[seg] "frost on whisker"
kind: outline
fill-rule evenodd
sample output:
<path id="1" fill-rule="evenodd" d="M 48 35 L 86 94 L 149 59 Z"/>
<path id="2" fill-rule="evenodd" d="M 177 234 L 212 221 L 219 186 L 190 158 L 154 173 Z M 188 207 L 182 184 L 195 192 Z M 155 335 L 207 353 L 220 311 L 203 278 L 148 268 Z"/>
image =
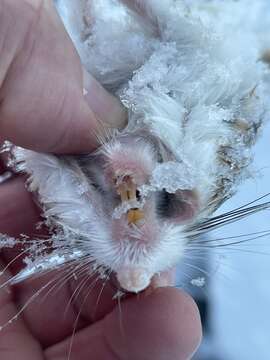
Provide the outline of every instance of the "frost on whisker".
<path id="1" fill-rule="evenodd" d="M 0 251 L 3 248 L 12 248 L 19 243 L 19 240 L 16 239 L 7 235 L 1 234 L 0 235 Z"/>
<path id="2" fill-rule="evenodd" d="M 124 291 L 121 290 L 117 290 L 112 299 L 114 300 L 118 300 L 124 297 L 126 294 Z"/>
<path id="3" fill-rule="evenodd" d="M 49 271 L 52 271 L 72 261 L 79 260 L 82 256 L 82 252 L 76 251 L 72 254 L 66 254 L 65 251 L 62 255 L 60 251 L 56 251 L 51 254 L 45 256 L 45 255 L 38 257 L 34 259 L 28 257 L 24 259 L 25 268 L 12 278 L 11 283 L 12 285 L 23 281 L 31 277 L 41 275 Z"/>

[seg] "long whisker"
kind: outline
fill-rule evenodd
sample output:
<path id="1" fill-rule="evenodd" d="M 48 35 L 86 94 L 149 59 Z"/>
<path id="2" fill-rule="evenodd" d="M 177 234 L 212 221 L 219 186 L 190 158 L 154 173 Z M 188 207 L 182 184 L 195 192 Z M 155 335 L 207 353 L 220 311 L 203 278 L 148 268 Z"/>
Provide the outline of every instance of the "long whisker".
<path id="1" fill-rule="evenodd" d="M 201 235 L 205 233 L 207 233 L 216 229 L 235 222 L 242 219 L 261 211 L 270 209 L 270 202 L 268 203 L 262 204 L 248 209 L 242 210 L 241 209 L 239 214 L 235 214 L 228 216 L 227 218 L 225 214 L 223 219 L 216 221 L 214 220 L 216 219 L 211 219 L 201 223 L 195 225 L 186 230 L 187 234 L 190 234 L 190 237 L 195 236 Z"/>
<path id="2" fill-rule="evenodd" d="M 223 247 L 213 246 L 204 246 L 204 248 L 209 249 L 211 249 L 211 253 L 216 253 L 217 255 L 221 255 L 220 254 L 218 251 L 222 249 L 222 252 L 231 250 L 236 251 L 243 253 L 247 253 L 259 255 L 269 256 L 270 254 L 270 253 L 256 251 L 248 249 L 244 249 L 237 247 L 228 247 L 231 245 L 227 244 L 229 245 Z M 199 252 L 200 254 L 201 250 L 202 249 L 194 247 L 189 249 L 192 253 L 195 252 L 195 253 Z"/>
<path id="3" fill-rule="evenodd" d="M 253 238 L 242 240 L 237 241 L 233 242 L 224 243 L 215 245 L 208 245 L 210 246 L 206 245 L 205 247 L 211 248 L 212 247 L 216 248 L 229 246 L 232 245 L 237 245 L 251 242 L 252 241 L 262 238 L 263 238 L 269 235 L 270 234 L 265 234 L 267 235 L 261 235 Z"/>
<path id="4" fill-rule="evenodd" d="M 109 271 L 109 272 L 105 279 L 104 280 L 102 287 L 97 298 L 96 304 L 95 308 L 94 313 L 96 313 L 101 297 L 106 285 L 107 284 L 110 277 L 112 273 L 112 271 Z"/>
<path id="5" fill-rule="evenodd" d="M 117 300 L 119 312 L 119 323 L 121 335 L 124 336 L 124 332 L 123 319 L 123 315 L 121 305 L 121 295 L 120 293 L 118 297 L 117 295 Z"/>
<path id="6" fill-rule="evenodd" d="M 2 271 L 1 269 L 0 276 L 4 274 L 10 267 L 13 264 L 21 257 L 26 254 L 29 250 L 30 249 L 25 249 L 12 259 L 3 269 Z"/>
<path id="7" fill-rule="evenodd" d="M 239 219 L 238 216 L 241 218 L 242 216 L 246 216 L 251 215 L 256 212 L 265 210 L 269 209 L 270 205 L 270 202 L 266 202 L 262 204 L 251 206 L 250 205 L 254 204 L 259 201 L 269 196 L 270 196 L 270 193 L 268 193 L 262 196 L 261 196 L 256 199 L 241 206 L 233 210 L 217 216 L 211 218 L 201 222 L 198 224 L 189 228 L 189 231 L 199 230 L 200 231 L 207 229 L 207 230 L 213 226 L 226 224 L 227 222 L 231 220 L 235 221 Z"/>
<path id="8" fill-rule="evenodd" d="M 270 196 L 270 192 L 267 193 L 259 197 L 254 200 L 252 200 L 252 201 L 240 206 L 240 207 L 235 208 L 233 211 L 236 211 L 247 207 L 256 203 L 257 202 Z"/>
<path id="9" fill-rule="evenodd" d="M 41 299 L 40 301 L 41 303 L 45 301 L 48 297 L 57 287 L 60 281 L 62 281 L 68 277 L 73 273 L 73 268 L 75 265 L 71 263 L 67 269 L 65 269 L 65 273 L 63 275 L 63 270 L 62 268 L 54 270 L 57 272 L 57 275 L 52 279 L 54 284 L 46 293 Z"/>
<path id="10" fill-rule="evenodd" d="M 31 303 L 49 286 L 50 286 L 53 281 L 54 280 L 52 280 L 47 283 L 47 284 L 43 286 L 32 295 L 27 301 L 18 311 L 13 317 L 4 324 L 2 325 L 0 325 L 0 329 L 2 330 L 12 323 L 16 320 L 18 319 L 18 318 Z"/>
<path id="11" fill-rule="evenodd" d="M 70 345 L 69 347 L 68 360 L 70 360 L 71 355 L 72 351 L 72 347 L 74 340 L 77 326 L 82 312 L 84 306 L 94 286 L 98 280 L 98 277 L 91 285 L 89 289 L 89 290 L 85 296 L 81 305 L 81 307 L 79 311 L 75 320 L 72 335 Z M 92 278 L 91 275 L 88 279 L 88 280 Z"/>
<path id="12" fill-rule="evenodd" d="M 72 302 L 75 302 L 78 298 L 81 292 L 89 280 L 94 278 L 95 274 L 94 272 L 90 274 L 85 278 L 83 276 L 83 278 L 73 292 L 67 305 L 66 306 L 64 314 L 66 316 L 67 313 L 70 306 L 71 306 Z M 95 279 L 94 280 L 92 284 L 90 284 L 90 288 L 97 283 L 98 279 L 99 278 Z M 83 275 L 88 269 L 84 269 L 84 270 L 85 271 L 78 275 L 80 276 Z"/>
<path id="13" fill-rule="evenodd" d="M 201 240 L 200 237 L 192 239 L 192 243 L 201 244 L 215 243 L 216 242 L 241 238 L 243 238 L 255 235 L 261 235 L 264 237 L 270 235 L 270 230 L 264 230 L 266 231 L 262 231 L 251 233 L 243 234 L 235 236 L 226 237 L 213 239 L 207 240 Z M 257 239 L 257 237 L 255 238 L 251 238 L 251 240 L 256 239 Z"/>
<path id="14" fill-rule="evenodd" d="M 210 273 L 205 270 L 204 270 L 198 266 L 197 266 L 193 264 L 187 263 L 185 262 L 184 264 L 191 268 L 196 270 L 200 272 L 206 276 L 209 277 L 211 277 Z"/>
<path id="15" fill-rule="evenodd" d="M 64 269 L 65 273 L 65 275 L 64 276 L 61 272 L 62 271 L 64 270 L 61 268 L 57 270 L 60 271 L 60 275 L 60 276 L 57 277 L 56 282 L 52 287 L 46 294 L 42 299 L 43 302 L 53 291 L 59 292 L 68 281 L 73 277 L 75 272 L 79 269 L 84 266 L 86 266 L 88 265 L 84 263 L 82 264 L 71 263 Z M 59 285 L 60 280 L 62 283 Z"/>
<path id="16" fill-rule="evenodd" d="M 264 210 L 268 210 L 270 206 L 270 202 L 269 202 L 262 204 L 258 205 L 245 209 L 240 210 L 231 214 L 224 214 L 220 219 L 216 219 L 214 218 L 202 224 L 202 229 L 207 229 L 213 227 L 217 227 L 221 226 L 225 224 L 231 223 L 235 221 L 246 217 L 256 213 Z"/>

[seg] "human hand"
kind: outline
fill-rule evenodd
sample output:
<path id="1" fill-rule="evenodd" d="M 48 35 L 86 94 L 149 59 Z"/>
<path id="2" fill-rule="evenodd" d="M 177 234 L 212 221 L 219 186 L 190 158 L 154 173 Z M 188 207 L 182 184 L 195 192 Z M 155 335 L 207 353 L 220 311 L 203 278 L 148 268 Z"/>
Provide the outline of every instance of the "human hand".
<path id="1" fill-rule="evenodd" d="M 197 347 L 201 337 L 201 330 L 198 311 L 193 301 L 184 293 L 172 288 L 158 289 L 122 300 L 119 307 L 117 300 L 112 300 L 115 290 L 109 282 L 103 289 L 102 283 L 96 282 L 91 292 L 87 295 L 91 282 L 96 280 L 91 278 L 69 305 L 72 294 L 84 279 L 79 278 L 64 281 L 64 269 L 62 275 L 58 272 L 13 287 L 9 292 L 4 289 L 0 289 L 0 325 L 6 324 L 30 298 L 44 286 L 51 283 L 39 296 L 33 298 L 19 319 L 10 324 L 0 332 L 0 360 L 48 359 L 53 360 L 67 359 L 71 340 L 73 338 L 71 359 L 109 359 L 139 360 L 144 359 L 169 360 L 190 358 Z M 54 9 L 52 1 L 46 0 L 0 0 L 0 140 L 8 139 L 17 145 L 43 152 L 70 153 L 91 151 L 97 145 L 94 134 L 101 122 L 115 127 L 124 126 L 125 114 L 117 100 L 103 90 L 97 82 L 86 74 L 83 82 L 83 71 L 79 58 Z M 0 196 L 0 223 L 0 233 L 6 233 L 16 237 L 23 233 L 32 237 L 37 234 L 36 223 L 40 221 L 40 214 L 29 193 L 25 189 L 24 178 L 17 176 L 1 185 Z M 22 266 L 21 256 L 14 260 L 19 253 L 14 250 L 1 252 L 2 268 L 11 262 L 10 271 L 0 278 L 2 283 Z M 55 289 L 51 288 L 54 278 L 59 279 Z M 88 92 L 87 96 L 82 95 L 84 86 Z M 2 164 L 0 167 L 3 172 L 6 166 Z M 73 337 L 74 325 L 78 326 Z"/>

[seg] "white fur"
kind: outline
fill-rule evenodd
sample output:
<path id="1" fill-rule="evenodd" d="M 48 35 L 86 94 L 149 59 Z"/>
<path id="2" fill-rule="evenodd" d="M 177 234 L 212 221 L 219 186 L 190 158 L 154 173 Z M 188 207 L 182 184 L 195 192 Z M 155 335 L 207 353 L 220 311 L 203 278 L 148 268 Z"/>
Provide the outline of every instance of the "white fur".
<path id="1" fill-rule="evenodd" d="M 172 150 L 178 160 L 188 165 L 196 171 L 196 187 L 204 204 L 209 204 L 211 198 L 217 194 L 227 171 L 228 180 L 221 196 L 228 196 L 239 175 L 219 162 L 218 152 L 221 146 L 238 148 L 236 161 L 241 169 L 247 166 L 247 152 L 241 157 L 241 148 L 246 147 L 241 133 L 230 125 L 238 118 L 244 118 L 251 126 L 259 123 L 265 110 L 263 84 L 265 68 L 258 60 L 267 41 L 262 35 L 262 31 L 270 20 L 270 16 L 264 14 L 265 0 L 253 2 L 249 0 L 235 1 L 195 1 L 190 2 L 166 0 L 134 1 L 130 0 L 120 1 L 111 0 L 81 1 L 84 5 L 80 17 L 73 17 L 73 11 L 78 3 L 70 0 L 60 0 L 60 6 L 69 10 L 63 16 L 67 28 L 73 38 L 85 66 L 106 86 L 115 91 L 130 110 L 129 124 L 126 131 L 130 131 L 146 125 L 157 136 Z M 91 20 L 91 30 L 82 20 L 83 15 Z M 85 34 L 88 30 L 88 36 L 78 38 L 79 34 Z M 126 11 L 122 4 L 128 5 L 130 11 Z M 151 30 L 142 24 L 151 24 Z"/>
<path id="2" fill-rule="evenodd" d="M 102 0 L 61 0 L 59 9 L 68 30 L 87 69 L 105 86 L 120 98 L 129 111 L 129 123 L 123 134 L 131 134 L 144 128 L 171 152 L 175 161 L 160 166 L 161 174 L 154 178 L 156 188 L 177 189 L 196 189 L 200 200 L 200 205 L 207 215 L 226 197 L 230 195 L 233 187 L 241 177 L 251 157 L 250 147 L 256 138 L 254 128 L 259 127 L 265 108 L 264 90 L 265 66 L 258 60 L 263 47 L 259 41 L 262 37 L 252 21 L 251 26 L 234 19 L 248 13 L 242 9 L 251 4 L 249 0 L 243 0 L 234 6 L 232 1 L 224 2 L 192 1 L 189 8 L 183 1 L 165 0 L 132 1 Z M 156 230 L 159 234 L 156 243 L 143 245 L 129 240 L 129 236 L 140 239 L 140 229 L 127 229 L 128 236 L 117 243 L 111 239 L 111 222 L 102 199 L 82 173 L 74 160 L 59 159 L 53 156 L 21 150 L 18 156 L 23 162 L 23 170 L 30 174 L 30 191 L 37 191 L 45 216 L 51 225 L 66 236 L 66 246 L 80 250 L 92 257 L 97 263 L 116 271 L 127 266 L 142 269 L 151 274 L 165 270 L 176 264 L 183 254 L 186 242 L 184 227 L 167 224 L 160 225 Z M 107 147 L 107 153 L 113 152 L 113 148 Z M 169 165 L 171 176 L 166 172 Z"/>
<path id="3" fill-rule="evenodd" d="M 40 263 L 43 270 L 47 270 L 49 263 L 52 268 L 61 265 L 63 254 L 69 257 L 65 260 L 77 259 L 75 255 L 79 250 L 81 257 L 87 256 L 98 264 L 115 271 L 127 266 L 144 268 L 153 276 L 156 272 L 163 271 L 169 266 L 176 263 L 179 256 L 183 253 L 186 240 L 182 226 L 165 225 L 160 228 L 160 241 L 150 245 L 138 246 L 135 241 L 131 242 L 127 240 L 118 242 L 112 239 L 111 222 L 103 208 L 101 198 L 93 189 L 79 169 L 76 161 L 69 159 L 68 163 L 63 159 L 47 154 L 41 154 L 16 147 L 14 154 L 18 162 L 20 171 L 26 171 L 29 175 L 29 190 L 37 192 L 44 211 L 44 216 L 47 220 L 47 225 L 59 231 L 59 236 L 53 237 L 53 246 L 57 248 L 58 258 L 55 254 L 51 255 L 54 262 L 46 261 L 42 266 L 42 258 L 31 264 L 17 279 L 21 280 L 35 273 L 35 269 L 40 272 Z M 135 237 L 140 238 L 140 230 L 135 228 L 126 230 Z M 164 250 L 167 255 L 164 259 Z"/>

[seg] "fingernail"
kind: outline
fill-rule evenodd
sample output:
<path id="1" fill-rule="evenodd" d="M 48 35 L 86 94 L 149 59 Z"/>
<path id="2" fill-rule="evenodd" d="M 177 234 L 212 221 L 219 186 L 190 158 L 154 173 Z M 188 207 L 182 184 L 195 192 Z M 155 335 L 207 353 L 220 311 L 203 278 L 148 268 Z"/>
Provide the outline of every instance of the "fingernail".
<path id="1" fill-rule="evenodd" d="M 118 99 L 103 88 L 101 84 L 91 75 L 83 68 L 83 94 L 85 99 L 89 106 L 99 120 L 100 119 L 105 125 L 106 123 L 109 127 L 121 129 L 125 127 L 127 120 L 127 113 L 124 107 Z"/>

